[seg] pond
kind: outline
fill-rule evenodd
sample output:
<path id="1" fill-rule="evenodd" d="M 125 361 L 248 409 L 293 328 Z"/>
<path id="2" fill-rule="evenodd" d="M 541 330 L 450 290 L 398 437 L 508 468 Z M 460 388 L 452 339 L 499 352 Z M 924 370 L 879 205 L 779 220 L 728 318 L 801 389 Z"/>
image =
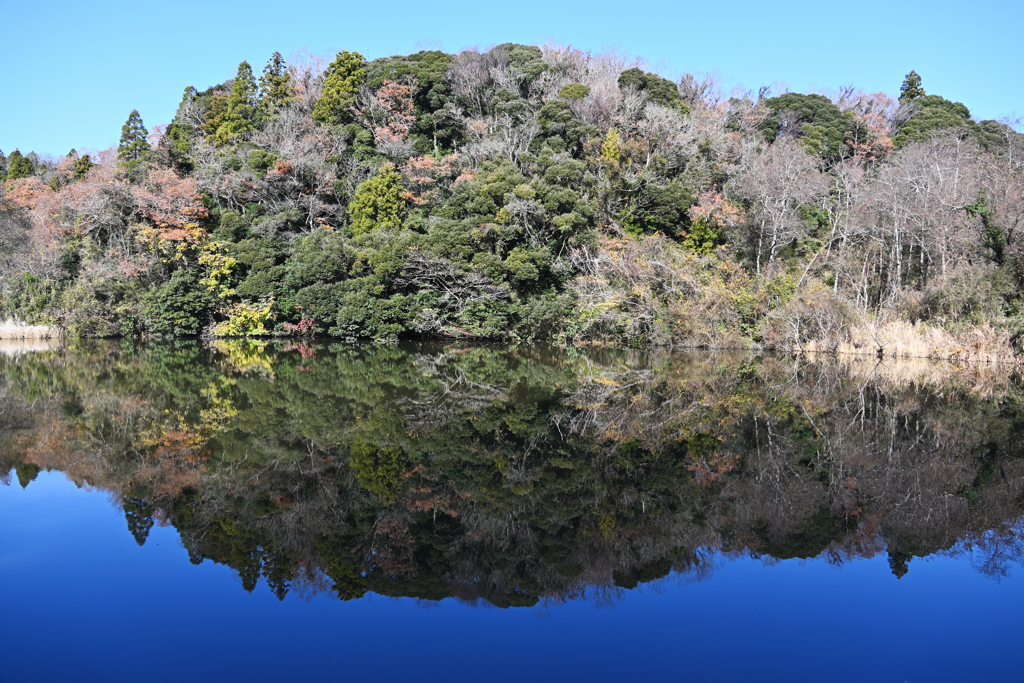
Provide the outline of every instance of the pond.
<path id="1" fill-rule="evenodd" d="M 470 346 L 198 341 L 158 344 L 120 342 L 0 348 L 0 571 L 6 680 L 196 680 L 399 679 L 463 681 L 692 679 L 819 681 L 1012 680 L 1019 676 L 1024 544 L 1024 387 L 1013 369 L 726 353 Z"/>

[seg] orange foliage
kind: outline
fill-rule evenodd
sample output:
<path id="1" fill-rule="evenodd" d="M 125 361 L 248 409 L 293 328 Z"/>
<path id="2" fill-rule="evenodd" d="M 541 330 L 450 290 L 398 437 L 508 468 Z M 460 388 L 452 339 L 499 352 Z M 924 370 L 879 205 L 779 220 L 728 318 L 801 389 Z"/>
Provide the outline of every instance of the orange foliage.
<path id="1" fill-rule="evenodd" d="M 419 205 L 423 205 L 441 200 L 442 191 L 458 180 L 453 178 L 457 170 L 458 152 L 438 160 L 430 156 L 419 156 L 410 158 L 400 170 L 408 186 L 413 188 L 403 196 L 406 200 Z"/>
<path id="2" fill-rule="evenodd" d="M 734 469 L 739 463 L 740 459 L 738 455 L 729 456 L 714 452 L 710 457 L 696 457 L 694 462 L 686 466 L 688 470 L 694 473 L 696 481 L 701 485 L 708 486 L 716 482 L 726 473 Z"/>
<path id="3" fill-rule="evenodd" d="M 139 212 L 157 228 L 158 236 L 165 241 L 181 241 L 190 237 L 190 229 L 208 218 L 208 213 L 202 202 L 202 197 L 197 184 L 192 179 L 179 177 L 172 169 L 151 170 L 145 183 L 130 186 L 132 195 L 136 200 Z"/>
<path id="4" fill-rule="evenodd" d="M 375 142 L 379 145 L 402 143 L 407 139 L 410 129 L 416 120 L 413 101 L 414 90 L 412 86 L 400 84 L 386 79 L 377 91 L 360 106 L 355 107 L 356 113 L 366 119 L 370 126 Z"/>
<path id="5" fill-rule="evenodd" d="M 729 201 L 719 192 L 712 190 L 708 190 L 699 195 L 697 203 L 687 209 L 691 220 L 703 219 L 706 224 L 721 227 L 738 225 L 743 219 L 743 212 L 739 207 Z"/>

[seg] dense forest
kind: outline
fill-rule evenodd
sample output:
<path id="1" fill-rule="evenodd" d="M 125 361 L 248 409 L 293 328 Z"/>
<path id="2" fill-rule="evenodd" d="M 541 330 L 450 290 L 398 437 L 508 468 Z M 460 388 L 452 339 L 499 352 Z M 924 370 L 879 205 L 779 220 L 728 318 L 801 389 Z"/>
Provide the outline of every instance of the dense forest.
<path id="1" fill-rule="evenodd" d="M 76 484 L 108 492 L 138 545 L 145 544 L 154 525 L 173 525 L 194 564 L 210 560 L 235 568 L 245 589 L 326 593 L 348 600 L 370 593 L 436 600 L 452 596 L 507 607 L 615 593 L 671 574 L 700 580 L 726 557 L 748 554 L 769 561 L 820 556 L 835 564 L 882 555 L 897 579 L 914 570 L 916 557 L 967 555 L 986 576 L 1003 577 L 1024 559 L 1024 462 L 1021 382 L 1011 368 L 907 361 L 897 363 L 853 356 L 818 361 L 750 353 L 717 354 L 605 348 L 553 350 L 426 343 L 386 345 L 253 340 L 180 341 L 154 344 L 86 340 L 33 353 L 0 355 L 0 483 L 29 487 L 42 470 L 61 471 Z"/>
<path id="2" fill-rule="evenodd" d="M 288 63 L 276 52 L 258 77 L 244 61 L 232 79 L 201 91 L 189 86 L 170 125 L 149 131 L 135 110 L 124 125 L 118 149 L 46 159 L 16 150 L 0 158 L 0 320 L 58 327 L 75 336 L 318 336 L 381 340 L 430 337 L 567 343 L 597 341 L 645 345 L 803 349 L 985 360 L 1010 359 L 1020 351 L 1024 319 L 1024 137 L 1007 122 L 975 121 L 966 106 L 926 92 L 921 77 L 911 71 L 895 97 L 848 87 L 826 94 L 761 91 L 725 95 L 714 79 L 685 75 L 675 83 L 624 58 L 563 48 L 503 44 L 484 52 L 423 52 L 368 61 L 355 52 Z"/>

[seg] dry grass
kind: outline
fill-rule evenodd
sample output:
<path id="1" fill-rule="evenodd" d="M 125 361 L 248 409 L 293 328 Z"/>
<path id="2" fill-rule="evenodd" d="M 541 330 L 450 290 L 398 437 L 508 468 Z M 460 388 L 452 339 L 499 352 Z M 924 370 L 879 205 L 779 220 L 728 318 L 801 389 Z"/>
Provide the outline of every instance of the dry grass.
<path id="1" fill-rule="evenodd" d="M 941 328 L 923 323 L 910 323 L 899 319 L 880 323 L 864 322 L 848 327 L 847 339 L 836 346 L 827 347 L 814 341 L 807 343 L 800 350 L 806 354 L 831 350 L 839 354 L 871 355 L 880 358 L 897 360 L 918 358 L 970 364 L 1011 364 L 1019 362 L 1013 351 L 1009 333 L 989 326 L 973 327 L 955 335 Z"/>
<path id="2" fill-rule="evenodd" d="M 28 325 L 12 320 L 8 320 L 0 323 L 0 339 L 5 340 L 32 340 L 55 339 L 60 337 L 60 330 L 56 327 L 36 325 Z"/>
<path id="3" fill-rule="evenodd" d="M 956 386 L 985 397 L 1003 394 L 1007 391 L 1016 371 L 1015 367 L 1003 363 L 986 365 L 966 363 L 957 363 L 920 358 L 889 359 L 881 360 L 871 356 L 847 354 L 843 355 L 806 353 L 804 356 L 808 361 L 839 369 L 843 375 L 863 384 L 873 382 L 889 391 L 926 386 L 937 388 Z"/>
<path id="4" fill-rule="evenodd" d="M 31 353 L 51 350 L 57 347 L 59 342 L 56 338 L 46 339 L 8 339 L 0 338 L 0 356 L 15 357 Z"/>

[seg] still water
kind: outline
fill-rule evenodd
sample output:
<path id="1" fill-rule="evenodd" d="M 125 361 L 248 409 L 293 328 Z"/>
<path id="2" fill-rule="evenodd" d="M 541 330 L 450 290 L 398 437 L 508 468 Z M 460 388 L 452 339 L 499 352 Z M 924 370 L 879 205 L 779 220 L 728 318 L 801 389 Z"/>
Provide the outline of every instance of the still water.
<path id="1" fill-rule="evenodd" d="M 1024 602 L 1024 387 L 1010 371 L 908 363 L 590 349 L 573 352 L 526 348 L 193 342 L 176 344 L 94 344 L 45 349 L 0 347 L 0 544 L 0 640 L 7 655 L 0 680 L 353 680 L 498 681 L 553 680 L 1020 681 Z"/>

